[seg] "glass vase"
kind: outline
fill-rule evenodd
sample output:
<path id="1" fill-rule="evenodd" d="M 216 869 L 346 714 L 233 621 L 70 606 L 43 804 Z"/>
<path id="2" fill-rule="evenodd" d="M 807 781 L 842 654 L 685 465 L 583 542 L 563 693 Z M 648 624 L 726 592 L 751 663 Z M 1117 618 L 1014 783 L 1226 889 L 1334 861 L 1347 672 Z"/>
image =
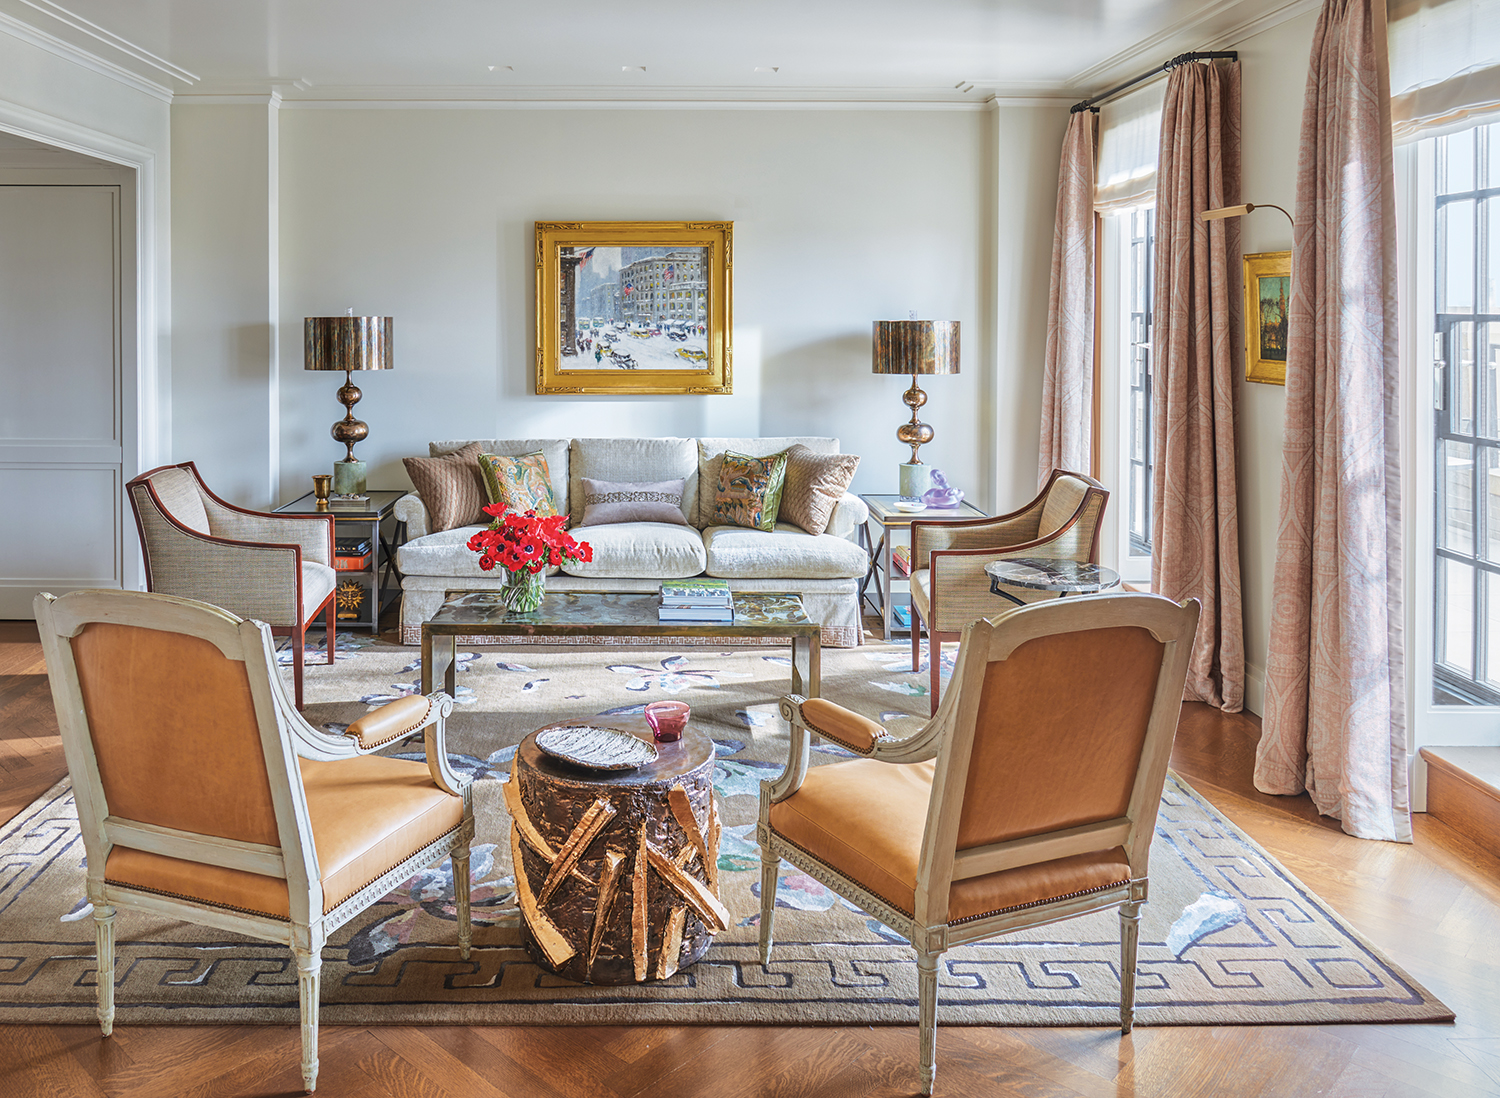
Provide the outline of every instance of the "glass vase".
<path id="1" fill-rule="evenodd" d="M 500 600 L 510 615 L 523 615 L 535 612 L 541 603 L 545 590 L 545 575 L 541 572 L 518 571 L 509 573 L 500 591 Z"/>

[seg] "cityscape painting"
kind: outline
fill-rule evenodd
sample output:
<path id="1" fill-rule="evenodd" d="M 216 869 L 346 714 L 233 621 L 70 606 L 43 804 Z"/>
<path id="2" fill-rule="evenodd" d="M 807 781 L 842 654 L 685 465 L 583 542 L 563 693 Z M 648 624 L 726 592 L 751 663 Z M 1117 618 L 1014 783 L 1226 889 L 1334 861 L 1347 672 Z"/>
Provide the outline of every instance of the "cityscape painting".
<path id="1" fill-rule="evenodd" d="M 730 393 L 729 301 L 732 223 L 615 223 L 537 223 L 537 297 L 538 309 L 537 388 L 538 393 Z"/>

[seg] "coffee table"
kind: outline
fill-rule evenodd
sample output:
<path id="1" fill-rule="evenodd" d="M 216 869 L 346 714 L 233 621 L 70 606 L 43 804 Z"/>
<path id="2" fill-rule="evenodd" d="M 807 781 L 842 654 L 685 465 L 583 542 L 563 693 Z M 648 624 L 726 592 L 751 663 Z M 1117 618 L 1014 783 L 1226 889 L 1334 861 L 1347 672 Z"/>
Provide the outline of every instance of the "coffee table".
<path id="1" fill-rule="evenodd" d="M 536 612 L 511 616 L 495 591 L 450 591 L 436 614 L 422 625 L 422 693 L 431 693 L 440 676 L 445 690 L 452 695 L 456 689 L 456 650 L 459 637 L 494 639 L 519 636 L 573 637 L 590 636 L 661 638 L 788 639 L 792 650 L 791 693 L 817 698 L 820 693 L 820 625 L 807 617 L 796 594 L 769 592 L 735 592 L 735 620 L 731 623 L 658 621 L 658 593 L 547 592 Z"/>

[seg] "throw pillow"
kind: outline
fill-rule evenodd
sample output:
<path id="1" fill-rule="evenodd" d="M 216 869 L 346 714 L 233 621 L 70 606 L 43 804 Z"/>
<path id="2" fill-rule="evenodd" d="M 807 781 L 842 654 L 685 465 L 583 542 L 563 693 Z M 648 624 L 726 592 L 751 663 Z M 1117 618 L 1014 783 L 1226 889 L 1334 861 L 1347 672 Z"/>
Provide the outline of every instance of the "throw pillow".
<path id="1" fill-rule="evenodd" d="M 715 525 L 733 525 L 770 532 L 774 528 L 784 487 L 788 456 L 787 450 L 760 459 L 726 450 L 721 461 L 714 507 L 711 523 Z"/>
<path id="2" fill-rule="evenodd" d="M 511 511 L 519 513 L 532 510 L 541 518 L 558 514 L 547 461 L 543 453 L 538 451 L 518 456 L 507 456 L 484 453 L 479 453 L 478 462 L 482 476 L 488 504 L 504 503 Z"/>
<path id="3" fill-rule="evenodd" d="M 839 454 L 820 454 L 799 443 L 789 448 L 784 492 L 781 499 L 779 520 L 791 523 L 814 535 L 824 534 L 834 510 L 846 491 L 856 471 L 860 460 L 857 455 Z"/>
<path id="4" fill-rule="evenodd" d="M 584 509 L 581 526 L 638 522 L 654 522 L 688 525 L 681 509 L 686 478 L 665 481 L 639 483 L 602 481 L 588 478 L 580 478 L 583 494 Z"/>
<path id="5" fill-rule="evenodd" d="M 481 449 L 477 441 L 449 454 L 430 458 L 410 457 L 402 460 L 415 489 L 420 495 L 428 515 L 430 532 L 437 532 L 489 521 L 481 510 L 486 501 L 478 463 Z"/>

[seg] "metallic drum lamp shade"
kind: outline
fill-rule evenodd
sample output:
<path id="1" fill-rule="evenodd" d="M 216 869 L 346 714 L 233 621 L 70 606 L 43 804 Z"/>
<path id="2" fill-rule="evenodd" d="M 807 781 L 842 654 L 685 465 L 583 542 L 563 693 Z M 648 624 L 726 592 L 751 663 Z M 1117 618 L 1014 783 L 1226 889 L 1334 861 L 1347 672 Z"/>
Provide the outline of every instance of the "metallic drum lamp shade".
<path id="1" fill-rule="evenodd" d="M 956 374 L 960 372 L 960 323 L 956 321 L 876 321 L 873 326 L 873 374 L 910 374 L 913 380 L 901 399 L 911 410 L 911 419 L 897 429 L 897 439 L 911 447 L 911 461 L 901 465 L 900 494 L 905 497 L 921 495 L 927 488 L 927 471 L 918 457 L 919 448 L 934 438 L 933 428 L 918 419 L 918 410 L 926 403 L 927 395 L 917 384 L 917 375 Z"/>
<path id="2" fill-rule="evenodd" d="M 368 425 L 354 417 L 352 408 L 362 397 L 361 390 L 352 383 L 351 372 L 357 370 L 380 370 L 393 368 L 392 347 L 393 317 L 361 316 L 306 317 L 304 323 L 304 369 L 309 370 L 343 370 L 346 374 L 345 384 L 338 390 L 337 398 L 346 408 L 346 416 L 332 426 L 331 435 L 337 441 L 346 444 L 346 459 L 335 463 L 333 489 L 338 495 L 362 495 L 365 491 L 365 465 L 353 457 L 353 446 L 368 436 Z"/>

